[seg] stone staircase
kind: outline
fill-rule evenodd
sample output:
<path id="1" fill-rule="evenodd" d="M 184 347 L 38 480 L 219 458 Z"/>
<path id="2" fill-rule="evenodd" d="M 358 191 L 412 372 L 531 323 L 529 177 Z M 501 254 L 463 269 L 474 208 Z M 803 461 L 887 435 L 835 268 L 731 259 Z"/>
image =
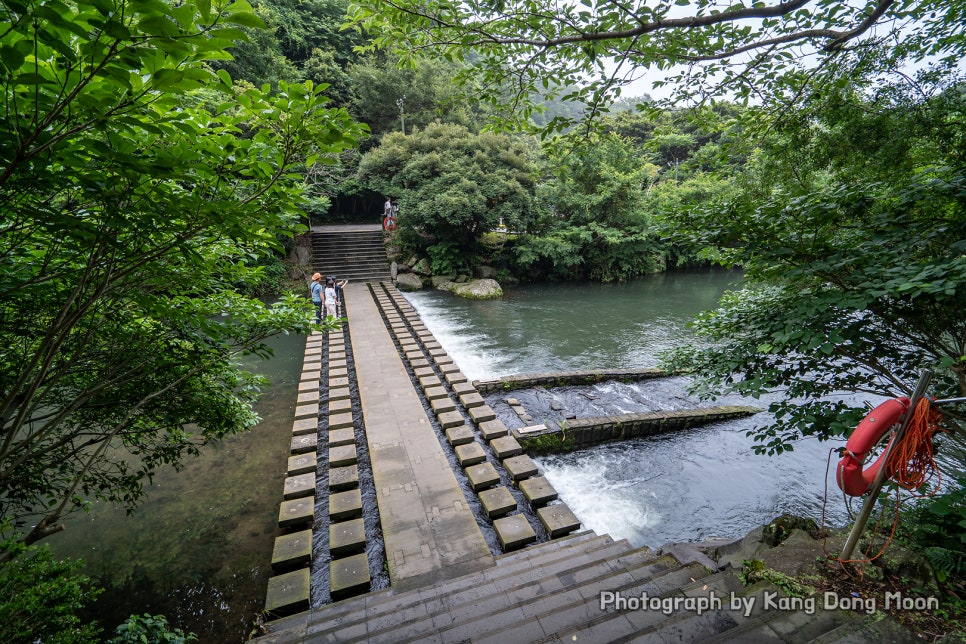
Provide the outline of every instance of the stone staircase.
<path id="1" fill-rule="evenodd" d="M 890 619 L 844 610 L 787 610 L 767 605 L 787 596 L 768 582 L 744 587 L 731 569 L 713 572 L 706 557 L 684 544 L 663 555 L 587 531 L 533 546 L 497 557 L 492 568 L 424 588 L 401 592 L 388 589 L 349 599 L 273 622 L 270 633 L 259 638 L 258 642 L 492 642 L 502 644 L 526 642 L 838 642 L 911 642 L 916 639 Z M 645 607 L 633 605 L 647 594 Z M 617 607 L 618 595 L 627 603 Z"/>
<path id="2" fill-rule="evenodd" d="M 312 255 L 313 269 L 325 276 L 336 276 L 341 279 L 349 279 L 353 281 L 390 281 L 390 270 L 381 228 L 377 226 L 326 226 L 314 228 L 312 232 Z"/>

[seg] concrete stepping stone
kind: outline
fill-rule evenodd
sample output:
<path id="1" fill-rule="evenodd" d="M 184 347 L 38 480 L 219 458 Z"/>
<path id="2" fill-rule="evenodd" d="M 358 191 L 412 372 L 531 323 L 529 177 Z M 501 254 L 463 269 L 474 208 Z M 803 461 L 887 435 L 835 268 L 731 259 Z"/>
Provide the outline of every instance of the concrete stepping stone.
<path id="1" fill-rule="evenodd" d="M 357 464 L 357 453 L 355 443 L 348 445 L 343 445 L 335 447 L 330 447 L 329 452 L 329 463 L 330 467 L 339 467 Z"/>
<path id="2" fill-rule="evenodd" d="M 441 382 L 439 378 L 435 375 L 428 375 L 417 378 L 419 382 L 421 387 L 426 388 L 430 388 L 440 386 Z"/>
<path id="3" fill-rule="evenodd" d="M 468 409 L 484 406 L 485 402 L 484 398 L 479 393 L 473 392 L 465 394 L 459 396 L 459 400 L 464 407 Z"/>
<path id="4" fill-rule="evenodd" d="M 445 388 L 441 386 L 432 386 L 424 388 L 424 393 L 427 399 L 431 401 L 438 399 L 444 398 L 448 398 L 448 394 Z"/>
<path id="5" fill-rule="evenodd" d="M 366 538 L 363 518 L 353 519 L 353 520 L 331 523 L 329 527 L 329 547 L 331 555 L 335 558 L 350 555 L 364 550 Z"/>
<path id="6" fill-rule="evenodd" d="M 460 425 L 464 424 L 464 419 L 461 413 L 456 411 L 447 411 L 436 415 L 443 430 Z"/>
<path id="7" fill-rule="evenodd" d="M 315 343 L 311 346 L 307 346 L 304 352 L 305 356 L 319 355 L 322 350 L 322 345 Z"/>
<path id="8" fill-rule="evenodd" d="M 558 494 L 555 489 L 545 477 L 539 476 L 520 481 L 518 485 L 521 491 L 532 507 L 535 507 L 543 505 L 558 498 Z"/>
<path id="9" fill-rule="evenodd" d="M 423 366 L 425 367 L 414 368 L 414 373 L 415 377 L 421 381 L 423 377 L 435 376 L 435 371 L 431 368 L 427 366 Z"/>
<path id="10" fill-rule="evenodd" d="M 279 511 L 278 522 L 279 527 L 284 528 L 303 525 L 311 525 L 314 520 L 314 497 L 307 497 L 281 502 Z"/>
<path id="11" fill-rule="evenodd" d="M 297 399 L 297 403 L 318 403 L 320 399 L 320 392 L 317 390 L 311 390 L 298 394 Z"/>
<path id="12" fill-rule="evenodd" d="M 528 455 L 519 455 L 502 460 L 502 464 L 514 481 L 525 479 L 538 474 L 538 469 L 536 465 Z"/>
<path id="13" fill-rule="evenodd" d="M 349 557 L 334 559 L 330 562 L 330 593 L 333 600 L 338 600 L 368 591 L 371 583 L 369 572 L 369 565 L 367 556 L 365 552 Z"/>
<path id="14" fill-rule="evenodd" d="M 314 472 L 285 478 L 283 486 L 283 500 L 291 500 L 309 496 L 314 496 L 316 484 L 316 474 Z"/>
<path id="15" fill-rule="evenodd" d="M 482 462 L 486 460 L 486 455 L 481 444 L 474 442 L 462 444 L 455 446 L 455 451 L 457 459 L 461 466 L 465 468 Z"/>
<path id="16" fill-rule="evenodd" d="M 311 433 L 294 436 L 291 441 L 290 450 L 290 454 L 301 454 L 309 452 L 316 452 L 318 439 L 317 433 Z"/>
<path id="17" fill-rule="evenodd" d="M 413 361 L 419 359 L 423 359 L 425 354 L 420 350 L 410 350 L 405 352 L 405 356 L 408 360 Z"/>
<path id="18" fill-rule="evenodd" d="M 341 387 L 334 389 L 330 389 L 328 392 L 328 401 L 347 400 L 351 398 L 350 388 L 346 387 Z"/>
<path id="19" fill-rule="evenodd" d="M 313 418 L 307 418 L 299 419 L 294 422 L 292 431 L 293 435 L 300 435 L 310 433 L 316 433 L 318 429 L 318 417 Z"/>
<path id="20" fill-rule="evenodd" d="M 301 372 L 300 381 L 319 381 L 321 377 L 321 370 L 307 370 Z"/>
<path id="21" fill-rule="evenodd" d="M 495 438 L 507 435 L 508 431 L 503 422 L 499 420 L 491 420 L 478 423 L 478 427 L 484 439 L 488 442 L 492 441 Z"/>
<path id="22" fill-rule="evenodd" d="M 472 393 L 479 393 L 476 389 L 471 383 L 467 382 L 461 382 L 452 385 L 452 390 L 457 396 L 461 396 L 465 394 Z"/>
<path id="23" fill-rule="evenodd" d="M 477 424 L 488 421 L 495 420 L 496 416 L 492 409 L 487 404 L 470 408 L 467 411 L 472 420 Z"/>
<path id="24" fill-rule="evenodd" d="M 329 374 L 332 375 L 333 370 L 339 369 L 342 370 L 346 370 L 348 365 L 344 357 L 345 353 L 341 353 L 342 357 L 340 358 L 334 358 L 334 356 L 330 355 L 328 365 L 329 370 Z"/>
<path id="25" fill-rule="evenodd" d="M 317 418 L 319 413 L 319 403 L 313 403 L 311 404 L 300 405 L 295 408 L 295 418 L 308 417 L 312 417 Z"/>
<path id="26" fill-rule="evenodd" d="M 328 421 L 328 429 L 332 430 L 350 427 L 353 427 L 353 418 L 351 413 L 344 412 L 338 414 L 330 415 Z"/>
<path id="27" fill-rule="evenodd" d="M 329 489 L 332 491 L 342 491 L 357 488 L 359 484 L 359 474 L 357 465 L 353 464 L 348 466 L 338 467 L 331 467 L 329 470 Z"/>
<path id="28" fill-rule="evenodd" d="M 271 563 L 273 570 L 278 571 L 302 566 L 311 561 L 312 555 L 312 530 L 304 530 L 294 533 L 280 536 L 275 539 Z"/>
<path id="29" fill-rule="evenodd" d="M 296 455 L 288 457 L 287 474 L 293 476 L 316 472 L 317 462 L 316 451 L 303 454 Z"/>
<path id="30" fill-rule="evenodd" d="M 443 353 L 442 355 L 434 355 L 432 356 L 435 363 L 440 366 L 449 364 L 453 364 L 453 359 L 447 354 Z"/>
<path id="31" fill-rule="evenodd" d="M 352 407 L 351 399 L 331 400 L 330 398 L 328 406 L 328 414 L 331 416 L 341 413 L 350 412 Z"/>
<path id="32" fill-rule="evenodd" d="M 409 361 L 411 366 L 414 370 L 422 368 L 429 368 L 429 362 L 424 358 L 416 358 L 418 359 L 413 359 Z"/>
<path id="33" fill-rule="evenodd" d="M 573 513 L 567 505 L 562 503 L 550 505 L 538 509 L 537 512 L 538 517 L 552 538 L 565 535 L 576 530 L 580 527 L 580 521 Z"/>
<path id="34" fill-rule="evenodd" d="M 361 493 L 359 489 L 354 489 L 330 494 L 329 499 L 329 513 L 331 521 L 341 521 L 355 518 L 361 516 L 362 512 L 362 506 Z"/>
<path id="35" fill-rule="evenodd" d="M 471 487 L 475 492 L 493 486 L 500 482 L 500 476 L 491 462 L 484 462 L 466 468 L 465 471 Z"/>
<path id="36" fill-rule="evenodd" d="M 304 380 L 299 383 L 298 388 L 299 391 L 304 391 L 319 390 L 319 379 L 311 379 L 309 380 Z"/>
<path id="37" fill-rule="evenodd" d="M 332 368 L 330 367 L 328 371 L 328 376 L 330 380 L 348 378 L 348 370 L 345 368 Z"/>
<path id="38" fill-rule="evenodd" d="M 444 379 L 451 385 L 467 382 L 466 376 L 461 371 L 457 370 L 448 372 L 444 371 Z M 456 365 L 441 365 L 439 369 L 444 370 L 448 367 Z"/>
<path id="39" fill-rule="evenodd" d="M 308 568 L 298 570 L 269 578 L 266 599 L 265 610 L 270 614 L 276 616 L 282 616 L 309 609 L 310 585 L 310 572 Z"/>
<path id="40" fill-rule="evenodd" d="M 330 377 L 328 381 L 328 387 L 330 391 L 334 389 L 342 388 L 346 388 L 350 385 L 347 377 Z"/>
<path id="41" fill-rule="evenodd" d="M 511 436 L 504 436 L 493 439 L 490 443 L 490 447 L 498 458 L 503 459 L 514 456 L 519 455 L 523 453 L 523 449 L 516 439 Z"/>
<path id="42" fill-rule="evenodd" d="M 459 426 L 448 428 L 446 432 L 447 441 L 454 447 L 460 445 L 472 442 L 474 439 L 474 435 L 472 429 L 464 424 Z"/>
<path id="43" fill-rule="evenodd" d="M 484 510 L 490 519 L 505 515 L 517 508 L 516 502 L 509 490 L 504 486 L 500 486 L 495 488 L 484 490 L 479 493 L 479 497 Z"/>
<path id="44" fill-rule="evenodd" d="M 453 411 L 457 408 L 455 404 L 448 396 L 442 398 L 438 398 L 430 400 L 430 405 L 433 411 L 437 416 L 443 413 Z"/>
<path id="45" fill-rule="evenodd" d="M 355 433 L 353 428 L 344 428 L 336 430 L 330 431 L 328 435 L 329 448 L 355 444 Z"/>
<path id="46" fill-rule="evenodd" d="M 494 526 L 501 544 L 503 551 L 506 552 L 523 547 L 527 544 L 536 541 L 536 534 L 532 527 L 523 515 L 520 514 L 501 518 L 494 520 Z"/>

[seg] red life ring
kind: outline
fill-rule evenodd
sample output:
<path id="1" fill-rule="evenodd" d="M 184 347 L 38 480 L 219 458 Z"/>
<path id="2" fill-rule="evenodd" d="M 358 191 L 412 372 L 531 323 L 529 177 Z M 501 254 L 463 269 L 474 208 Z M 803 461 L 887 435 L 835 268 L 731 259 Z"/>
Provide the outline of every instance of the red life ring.
<path id="1" fill-rule="evenodd" d="M 394 231 L 397 227 L 397 218 L 389 216 L 385 218 L 383 223 L 384 229 L 388 231 Z"/>
<path id="2" fill-rule="evenodd" d="M 910 400 L 907 396 L 886 401 L 875 408 L 860 422 L 847 441 L 845 455 L 838 464 L 836 475 L 838 485 L 847 494 L 854 497 L 862 496 L 869 491 L 877 474 L 884 464 L 885 452 L 872 465 L 863 470 L 863 463 L 868 453 L 890 429 L 898 423 L 901 417 L 909 408 Z"/>

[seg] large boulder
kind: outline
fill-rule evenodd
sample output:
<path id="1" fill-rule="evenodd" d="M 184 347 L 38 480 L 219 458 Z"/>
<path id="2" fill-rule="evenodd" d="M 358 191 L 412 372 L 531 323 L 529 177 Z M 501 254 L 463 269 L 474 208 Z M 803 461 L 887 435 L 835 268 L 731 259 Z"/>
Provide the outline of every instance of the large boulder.
<path id="1" fill-rule="evenodd" d="M 396 280 L 399 274 L 399 266 L 396 261 L 392 261 L 390 265 L 390 275 L 392 280 Z"/>
<path id="2" fill-rule="evenodd" d="M 444 274 L 442 275 L 433 275 L 431 279 L 431 283 L 434 288 L 438 288 L 441 284 L 449 282 L 453 282 L 456 276 L 455 274 Z"/>
<path id="3" fill-rule="evenodd" d="M 422 280 L 416 275 L 412 273 L 402 273 L 397 276 L 396 285 L 400 290 L 420 290 L 423 286 Z"/>
<path id="4" fill-rule="evenodd" d="M 412 268 L 413 272 L 422 275 L 428 276 L 432 273 L 429 261 L 425 258 L 421 258 Z"/>
<path id="5" fill-rule="evenodd" d="M 454 294 L 469 299 L 492 299 L 502 297 L 503 293 L 502 289 L 499 283 L 491 279 L 480 279 L 471 281 L 464 284 L 458 284 L 453 290 Z"/>

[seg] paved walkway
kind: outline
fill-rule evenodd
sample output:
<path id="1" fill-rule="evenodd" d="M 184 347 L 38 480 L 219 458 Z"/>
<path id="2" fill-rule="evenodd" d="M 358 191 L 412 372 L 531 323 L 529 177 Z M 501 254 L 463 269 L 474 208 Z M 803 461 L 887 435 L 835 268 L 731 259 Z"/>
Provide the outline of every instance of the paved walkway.
<path id="1" fill-rule="evenodd" d="M 366 284 L 352 283 L 344 289 L 350 335 L 390 576 L 393 587 L 402 590 L 421 587 L 493 566 L 493 558 L 448 462 L 439 441 Z"/>

